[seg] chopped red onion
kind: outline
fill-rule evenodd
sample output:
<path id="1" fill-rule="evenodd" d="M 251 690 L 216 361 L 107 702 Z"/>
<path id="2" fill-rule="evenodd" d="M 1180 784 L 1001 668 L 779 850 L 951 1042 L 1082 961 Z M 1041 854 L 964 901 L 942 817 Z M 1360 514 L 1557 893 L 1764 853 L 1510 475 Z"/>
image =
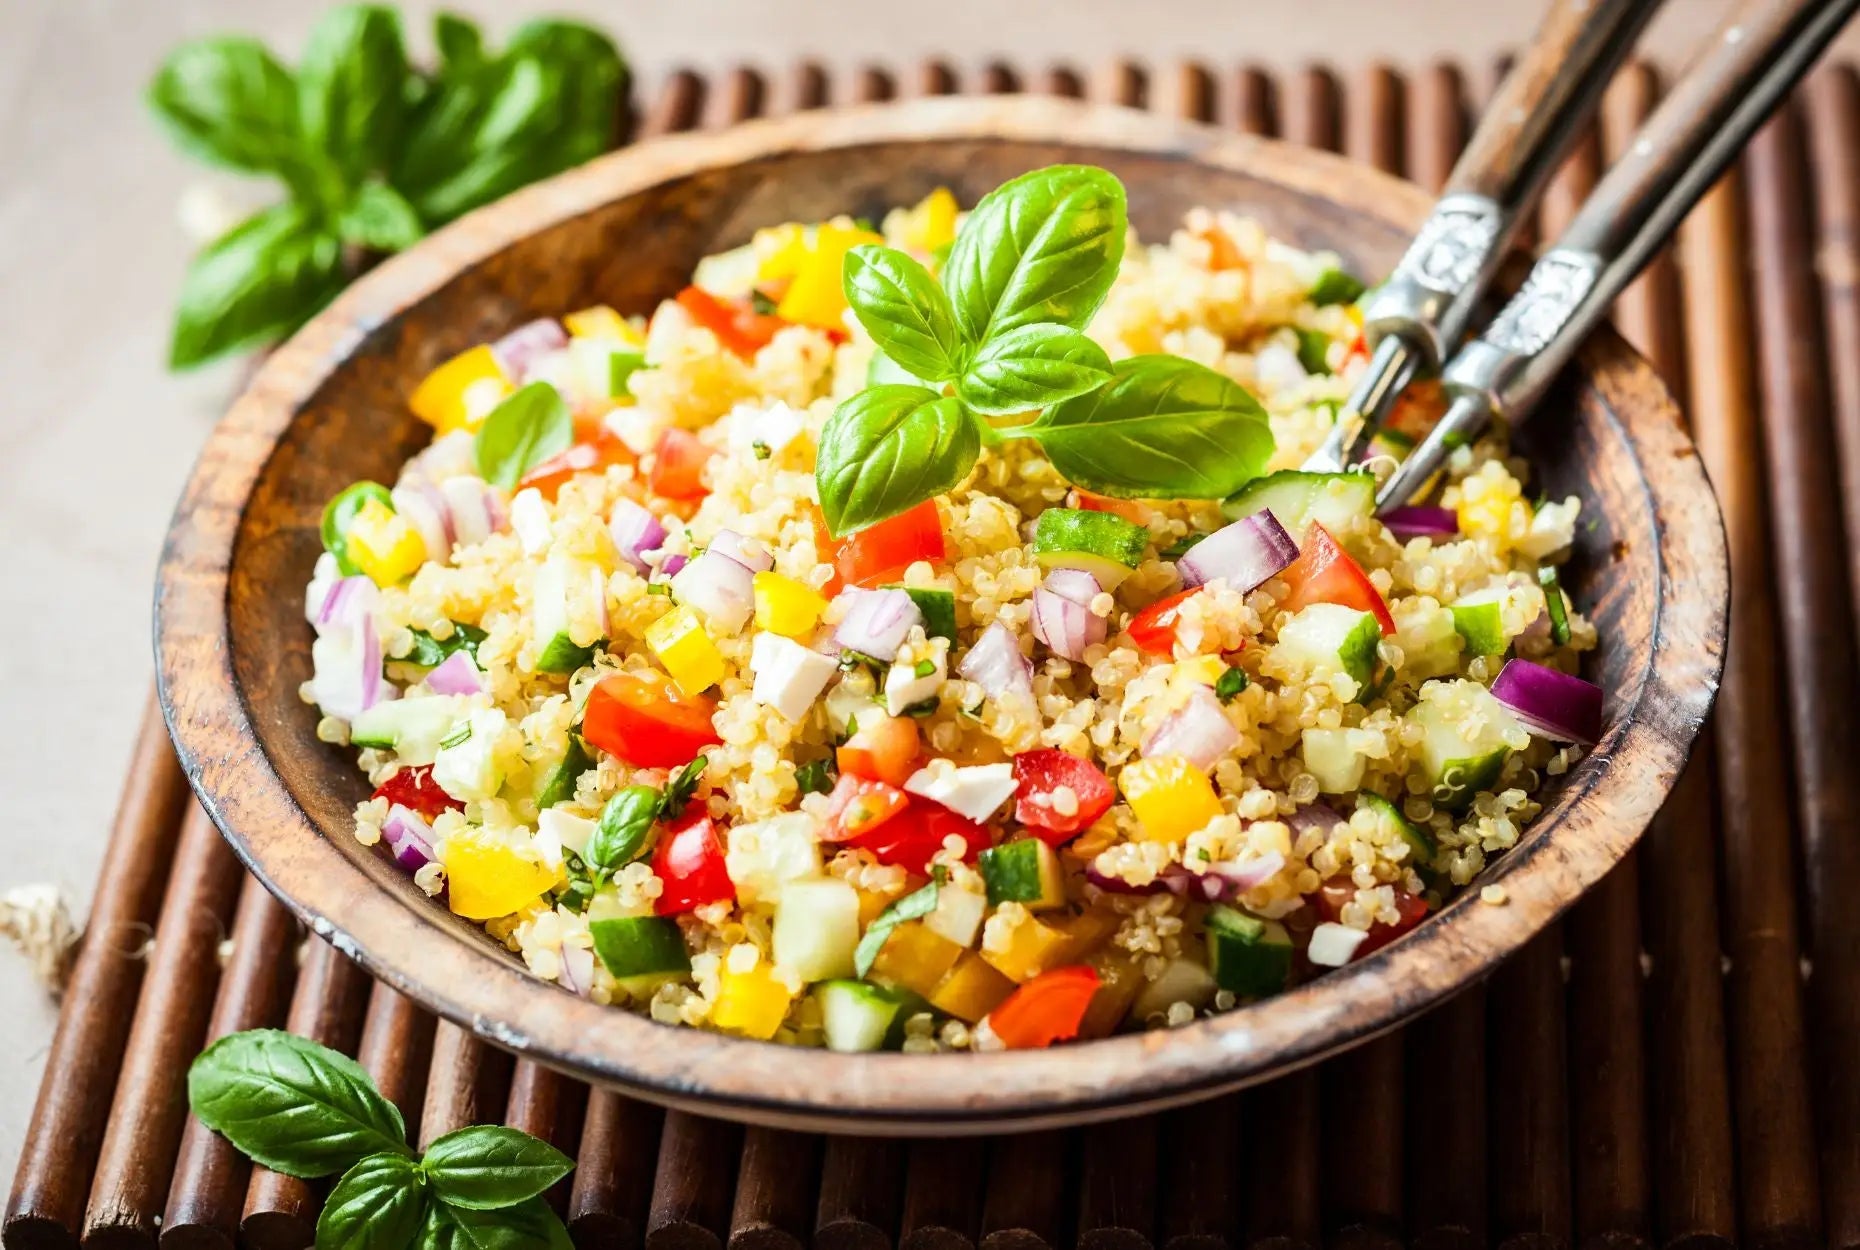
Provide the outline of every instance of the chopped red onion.
<path id="1" fill-rule="evenodd" d="M 433 831 L 429 823 L 417 813 L 399 804 L 390 807 L 388 817 L 381 827 L 382 838 L 397 865 L 411 874 L 434 860 Z"/>
<path id="2" fill-rule="evenodd" d="M 714 551 L 727 556 L 746 567 L 753 573 L 770 571 L 773 567 L 773 557 L 761 544 L 742 536 L 731 530 L 719 530 L 711 541 L 707 550 Z"/>
<path id="3" fill-rule="evenodd" d="M 456 544 L 469 546 L 482 542 L 492 534 L 503 529 L 507 521 L 507 514 L 498 491 L 480 478 L 466 475 L 446 479 L 438 488 L 446 503 Z"/>
<path id="4" fill-rule="evenodd" d="M 594 954 L 590 948 L 564 943 L 560 948 L 561 971 L 559 980 L 564 988 L 584 998 L 590 995 L 593 984 L 595 967 Z"/>
<path id="5" fill-rule="evenodd" d="M 1298 807 L 1284 822 L 1298 834 L 1314 829 L 1328 836 L 1337 825 L 1346 823 L 1345 818 L 1328 805 L 1320 801 Z"/>
<path id="6" fill-rule="evenodd" d="M 1282 854 L 1275 851 L 1246 860 L 1234 861 L 1220 861 L 1207 865 L 1201 875 L 1202 890 L 1212 899 L 1231 899 L 1259 887 L 1279 873 L 1287 862 Z"/>
<path id="7" fill-rule="evenodd" d="M 621 498 L 615 505 L 609 519 L 609 533 L 620 556 L 643 576 L 651 570 L 644 553 L 657 550 L 664 544 L 667 534 L 665 527 L 650 511 L 631 499 Z"/>
<path id="8" fill-rule="evenodd" d="M 1380 519 L 1396 537 L 1405 541 L 1414 537 L 1446 538 L 1458 536 L 1459 530 L 1458 519 L 1455 510 L 1436 506 L 1408 505 L 1391 509 L 1381 515 Z"/>
<path id="9" fill-rule="evenodd" d="M 461 650 L 453 653 L 428 673 L 425 680 L 428 688 L 435 693 L 445 695 L 469 695 L 483 693 L 485 689 L 482 675 L 473 659 L 467 652 Z"/>
<path id="10" fill-rule="evenodd" d="M 659 568 L 661 575 L 667 578 L 675 577 L 689 562 L 689 557 L 682 553 L 674 553 L 664 557 Z M 652 554 L 649 550 L 648 554 Z"/>
<path id="11" fill-rule="evenodd" d="M 1167 716 L 1142 743 L 1142 755 L 1147 758 L 1169 755 L 1184 757 L 1204 772 L 1212 768 L 1219 759 L 1239 744 L 1240 737 L 1217 698 L 1207 687 L 1197 685 L 1183 707 Z"/>
<path id="12" fill-rule="evenodd" d="M 568 336 L 559 322 L 549 318 L 542 318 L 523 324 L 494 342 L 491 349 L 504 373 L 514 384 L 521 385 L 528 381 L 531 368 L 540 357 L 567 346 Z"/>
<path id="13" fill-rule="evenodd" d="M 1291 564 L 1297 557 L 1299 548 L 1269 508 L 1221 528 L 1199 542 L 1177 561 L 1177 569 L 1185 586 L 1194 587 L 1216 580 L 1223 580 L 1240 593 L 1248 593 Z"/>
<path id="14" fill-rule="evenodd" d="M 836 628 L 833 637 L 843 647 L 885 663 L 893 662 L 912 626 L 922 623 L 921 613 L 909 595 L 902 589 L 860 590 Z"/>
<path id="15" fill-rule="evenodd" d="M 1021 652 L 1014 633 L 997 620 L 989 626 L 961 660 L 957 671 L 962 677 L 979 684 L 990 697 L 999 698 L 1011 692 L 1032 695 L 1032 664 Z"/>
<path id="16" fill-rule="evenodd" d="M 354 575 L 341 578 L 330 585 L 312 623 L 319 635 L 334 629 L 356 629 L 364 619 L 371 619 L 379 598 L 379 591 L 372 579 L 363 575 Z"/>
<path id="17" fill-rule="evenodd" d="M 1086 607 L 1042 586 L 1035 590 L 1032 600 L 1032 625 L 1035 636 L 1062 657 L 1075 661 L 1082 659 L 1087 648 L 1104 640 L 1107 632 L 1106 620 L 1095 615 Z"/>
<path id="18" fill-rule="evenodd" d="M 724 634 L 734 633 L 747 623 L 753 611 L 753 574 L 748 568 L 721 552 L 710 551 L 679 568 L 672 578 L 673 591 L 679 602 L 691 607 L 703 615 L 714 630 Z"/>
<path id="19" fill-rule="evenodd" d="M 318 638 L 312 645 L 313 685 L 316 701 L 328 715 L 351 721 L 363 711 L 396 697 L 399 691 L 383 678 L 381 646 L 372 615 L 364 614 L 352 627 L 330 630 Z"/>
<path id="20" fill-rule="evenodd" d="M 1170 864 L 1148 883 L 1141 885 L 1132 884 L 1119 877 L 1100 871 L 1093 860 L 1086 865 L 1085 876 L 1090 884 L 1108 893 L 1132 895 L 1146 895 L 1168 893 L 1181 897 L 1187 896 L 1191 890 L 1201 891 L 1194 874 L 1180 863 Z"/>
<path id="21" fill-rule="evenodd" d="M 1102 587 L 1098 580 L 1089 573 L 1078 569 L 1059 568 L 1049 572 L 1043 582 L 1046 589 L 1078 605 L 1089 608 L 1098 594 L 1102 592 Z"/>
<path id="22" fill-rule="evenodd" d="M 1602 732 L 1603 693 L 1600 687 L 1585 680 L 1530 661 L 1515 659 L 1508 661 L 1490 691 L 1528 730 L 1554 741 L 1591 745 L 1598 741 Z"/>
<path id="23" fill-rule="evenodd" d="M 443 561 L 449 558 L 454 540 L 454 534 L 450 512 L 442 495 L 431 483 L 416 480 L 397 485 L 390 494 L 397 513 L 409 521 L 421 536 L 429 559 Z"/>

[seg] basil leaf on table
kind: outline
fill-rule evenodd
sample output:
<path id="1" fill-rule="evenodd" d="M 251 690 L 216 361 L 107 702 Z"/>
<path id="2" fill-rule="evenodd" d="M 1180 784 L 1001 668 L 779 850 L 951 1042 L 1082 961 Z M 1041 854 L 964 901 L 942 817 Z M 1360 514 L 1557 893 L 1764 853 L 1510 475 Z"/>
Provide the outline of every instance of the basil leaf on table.
<path id="1" fill-rule="evenodd" d="M 582 23 L 541 17 L 524 22 L 512 33 L 504 54 L 509 57 L 528 57 L 557 68 L 561 75 L 556 133 L 559 145 L 554 155 L 560 169 L 571 167 L 606 151 L 614 139 L 618 118 L 618 103 L 628 83 L 628 70 L 614 42 L 602 32 Z"/>
<path id="2" fill-rule="evenodd" d="M 256 39 L 230 36 L 195 41 L 177 48 L 160 66 L 146 93 L 147 104 L 182 150 L 212 164 L 247 173 L 283 173 L 303 163 L 305 143 L 299 117 L 297 87 L 291 73 Z"/>
<path id="3" fill-rule="evenodd" d="M 1247 390 L 1213 369 L 1173 355 L 1142 355 L 1116 362 L 1111 381 L 1097 390 L 1051 407 L 1034 423 L 1002 432 L 1009 437 L 1035 437 L 1053 466 L 1069 481 L 1094 493 L 1127 498 L 1223 498 L 1262 473 L 1275 445 L 1265 412 Z"/>
<path id="4" fill-rule="evenodd" d="M 608 875 L 641 857 L 650 845 L 654 822 L 658 819 L 661 803 L 661 792 L 647 785 L 631 785 L 620 790 L 607 801 L 597 821 L 597 826 L 582 855 L 589 867 Z"/>
<path id="5" fill-rule="evenodd" d="M 979 344 L 1022 325 L 1046 321 L 1081 330 L 1101 305 L 1114 280 L 1124 253 L 1127 227 L 1126 197 L 1122 184 L 1108 172 L 1094 167 L 1060 165 L 1033 171 L 1000 186 L 982 198 L 958 232 L 941 273 L 961 331 L 969 342 Z"/>
<path id="6" fill-rule="evenodd" d="M 345 240 L 360 246 L 386 252 L 403 250 L 419 240 L 426 232 L 417 211 L 400 193 L 384 183 L 369 183 L 359 190 L 339 216 L 336 229 Z"/>
<path id="7" fill-rule="evenodd" d="M 926 388 L 885 384 L 863 390 L 840 405 L 824 427 L 815 467 L 822 511 L 831 532 L 837 537 L 893 516 L 956 486 L 970 471 L 981 451 L 976 423 L 954 397 L 943 397 Z"/>
<path id="8" fill-rule="evenodd" d="M 435 15 L 433 25 L 433 38 L 440 60 L 440 74 L 468 71 L 482 65 L 485 59 L 485 51 L 482 33 L 476 24 L 455 14 L 442 12 Z"/>
<path id="9" fill-rule="evenodd" d="M 866 379 L 866 386 L 893 385 L 902 385 L 935 389 L 927 379 L 921 378 L 893 360 L 882 351 L 874 351 L 868 364 Z"/>
<path id="10" fill-rule="evenodd" d="M 419 1165 L 407 1155 L 383 1153 L 367 1156 L 350 1168 L 330 1191 L 316 1225 L 315 1250 L 400 1250 L 413 1244 L 425 1221 L 427 1204 Z"/>
<path id="11" fill-rule="evenodd" d="M 331 9 L 311 30 L 297 73 L 302 128 L 309 141 L 332 157 L 352 184 L 385 165 L 399 147 L 405 124 L 406 98 L 405 85 L 410 73 L 398 15 L 393 9 L 377 5 L 351 4 Z"/>
<path id="12" fill-rule="evenodd" d="M 491 1211 L 481 1211 L 436 1202 L 431 1205 L 418 1244 L 421 1250 L 575 1250 L 564 1225 L 542 1198 L 533 1198 L 515 1206 Z"/>
<path id="13" fill-rule="evenodd" d="M 961 372 L 964 344 L 948 297 L 924 265 L 897 249 L 866 244 L 847 251 L 843 265 L 843 288 L 850 307 L 884 356 L 924 381 L 937 382 L 953 379 Z"/>
<path id="14" fill-rule="evenodd" d="M 342 242 L 296 203 L 285 203 L 256 213 L 195 256 L 185 277 L 171 337 L 170 366 L 180 370 L 227 352 L 280 338 L 296 330 L 340 291 L 345 281 L 341 266 Z"/>
<path id="15" fill-rule="evenodd" d="M 212 1044 L 190 1065 L 187 1094 L 195 1117 L 259 1164 L 294 1177 L 315 1178 L 341 1171 L 364 1157 L 380 1153 L 406 1154 L 405 1127 L 398 1109 L 378 1093 L 367 1073 L 351 1058 L 283 1031 L 264 1029 L 229 1035 Z"/>
<path id="16" fill-rule="evenodd" d="M 991 415 L 1008 415 L 1037 409 L 1095 390 L 1112 378 L 1112 362 L 1101 347 L 1080 331 L 1040 322 L 1013 329 L 984 343 L 957 383 L 957 396 L 972 410 Z"/>
<path id="17" fill-rule="evenodd" d="M 519 1130 L 498 1126 L 475 1126 L 442 1135 L 427 1148 L 421 1166 L 436 1196 L 451 1207 L 480 1210 L 510 1207 L 541 1194 L 573 1168 L 573 1161 L 553 1146 Z"/>
<path id="18" fill-rule="evenodd" d="M 511 491 L 531 467 L 568 449 L 573 441 L 573 415 L 555 387 L 545 381 L 527 384 L 504 400 L 488 415 L 474 440 L 474 457 L 480 476 L 486 481 Z"/>

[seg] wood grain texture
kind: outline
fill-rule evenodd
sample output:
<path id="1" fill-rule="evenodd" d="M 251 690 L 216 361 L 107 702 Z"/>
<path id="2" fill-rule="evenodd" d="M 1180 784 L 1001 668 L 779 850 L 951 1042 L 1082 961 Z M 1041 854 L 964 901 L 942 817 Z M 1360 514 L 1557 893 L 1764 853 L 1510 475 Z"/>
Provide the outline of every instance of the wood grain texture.
<path id="1" fill-rule="evenodd" d="M 735 1180 L 733 1163 L 740 1153 L 744 1130 L 734 1123 L 675 1110 L 664 1117 L 645 1236 L 645 1250 L 722 1250 L 730 1229 Z"/>
<path id="2" fill-rule="evenodd" d="M 826 1138 L 814 1238 L 815 1250 L 890 1250 L 900 1218 L 906 1153 L 905 1144 L 898 1140 L 831 1136 Z"/>
<path id="3" fill-rule="evenodd" d="M 979 1237 L 985 1175 L 986 1151 L 969 1142 L 950 1139 L 917 1138 L 909 1143 L 898 1242 L 899 1250 L 973 1250 Z"/>
<path id="4" fill-rule="evenodd" d="M 822 1154 L 822 1139 L 816 1134 L 790 1132 L 757 1126 L 745 1130 L 739 1164 L 735 1167 L 736 1191 L 729 1227 L 728 1250 L 806 1250 L 815 1215 Z"/>
<path id="5" fill-rule="evenodd" d="M 981 1250 L 1060 1250 L 1065 1246 L 1069 1220 L 1066 1198 L 1069 1188 L 1067 1170 L 1068 1141 L 1065 1133 L 1053 1131 L 998 1136 L 989 1144 L 984 1203 L 981 1216 Z"/>
<path id="6" fill-rule="evenodd" d="M 566 1221 L 581 1250 L 635 1250 L 643 1244 L 651 1199 L 655 1160 L 662 1131 L 663 1114 L 658 1108 L 597 1088 L 588 1096 Z"/>
<path id="7" fill-rule="evenodd" d="M 1157 1221 L 1157 1199 L 1159 1156 L 1158 1117 L 1144 1116 L 1120 1123 L 1114 1130 L 1095 1129 L 1077 1134 L 1081 1159 L 1078 1185 L 1077 1250 L 1150 1250 Z"/>

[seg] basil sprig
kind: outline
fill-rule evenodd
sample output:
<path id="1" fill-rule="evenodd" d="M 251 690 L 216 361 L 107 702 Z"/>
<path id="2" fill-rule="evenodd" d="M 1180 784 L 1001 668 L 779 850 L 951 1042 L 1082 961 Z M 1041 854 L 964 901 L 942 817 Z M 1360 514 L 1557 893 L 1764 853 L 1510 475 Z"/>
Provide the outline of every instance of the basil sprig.
<path id="1" fill-rule="evenodd" d="M 865 388 L 840 404 L 823 429 L 816 465 L 816 486 L 825 520 L 836 536 L 865 528 L 959 485 L 972 470 L 983 446 L 1008 438 L 1034 438 L 1061 475 L 1090 491 L 1121 497 L 1223 498 L 1262 472 L 1273 445 L 1265 413 L 1244 389 L 1210 368 L 1174 356 L 1145 356 L 1115 364 L 1083 330 L 1105 301 L 1123 256 L 1128 223 L 1124 187 L 1104 169 L 1055 165 L 1015 178 L 982 198 L 960 229 L 942 266 L 941 286 L 925 267 L 897 249 L 867 245 L 849 251 L 842 274 L 848 304 L 877 346 Z M 1040 414 L 1029 424 L 997 429 L 986 417 Z"/>
<path id="2" fill-rule="evenodd" d="M 317 1250 L 398 1250 L 410 1246 L 464 1250 L 491 1247 L 571 1247 L 565 1228 L 540 1196 L 573 1168 L 573 1161 L 550 1145 L 519 1130 L 497 1126 L 468 1127 L 438 1138 L 421 1157 L 408 1148 L 402 1117 L 357 1063 L 336 1051 L 288 1033 L 260 1029 L 227 1035 L 195 1059 L 188 1073 L 189 1101 L 195 1117 L 257 1162 L 283 1174 L 310 1179 L 342 1173 L 330 1191 L 316 1229 Z"/>
<path id="3" fill-rule="evenodd" d="M 503 400 L 486 418 L 474 438 L 474 459 L 481 478 L 490 483 L 512 491 L 530 468 L 570 448 L 574 439 L 572 412 L 552 384 L 540 381 L 528 384 Z"/>
<path id="4" fill-rule="evenodd" d="M 279 180 L 288 198 L 236 226 L 197 255 L 184 281 L 170 346 L 171 367 L 184 368 L 283 337 L 321 309 L 345 285 L 344 247 L 397 252 L 463 212 L 597 155 L 611 140 L 628 71 L 612 41 L 596 30 L 567 21 L 535 20 L 517 28 L 503 52 L 488 50 L 476 25 L 447 13 L 434 19 L 440 64 L 428 73 L 409 63 L 399 14 L 390 6 L 350 3 L 331 10 L 313 28 L 295 73 L 251 37 L 221 36 L 192 41 L 175 50 L 157 71 L 145 95 L 155 117 L 185 153 L 218 167 Z"/>

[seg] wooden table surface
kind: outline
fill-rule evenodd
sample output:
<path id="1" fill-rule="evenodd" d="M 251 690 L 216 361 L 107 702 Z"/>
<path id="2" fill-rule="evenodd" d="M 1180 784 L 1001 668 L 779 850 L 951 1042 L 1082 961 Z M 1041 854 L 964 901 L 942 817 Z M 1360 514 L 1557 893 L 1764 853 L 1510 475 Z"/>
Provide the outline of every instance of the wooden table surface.
<path id="1" fill-rule="evenodd" d="M 0 533 L 7 535 L 12 577 L 0 619 L 0 706 L 5 712 L 0 788 L 11 800 L 0 886 L 54 880 L 86 907 L 151 671 L 147 636 L 151 572 L 172 499 L 233 378 L 228 366 L 174 379 L 163 371 L 168 313 L 190 247 L 175 206 L 204 175 L 177 158 L 144 118 L 139 92 L 162 53 L 183 38 L 234 28 L 259 34 L 290 57 L 319 8 L 302 0 L 0 0 L 0 485 Z M 1213 64 L 1323 59 L 1346 67 L 1377 58 L 1412 67 L 1449 54 L 1467 64 L 1487 63 L 1529 35 L 1539 7 L 1535 0 L 1300 0 L 1294 5 L 1208 0 L 1139 4 L 1121 0 L 949 0 L 925 7 L 892 0 L 682 0 L 676 4 L 460 0 L 495 32 L 533 11 L 578 11 L 606 24 L 623 38 L 641 79 L 652 82 L 676 65 L 786 64 L 805 54 L 836 62 L 941 54 L 962 65 L 1004 52 L 1029 65 L 1048 59 L 1089 65 L 1115 54 L 1164 65 L 1188 54 Z M 56 1012 L 19 960 L 0 956 L 0 1050 L 16 1060 L 0 1066 L 0 1175 L 10 1175 Z M 1723 0 L 1674 0 L 1647 41 L 1652 56 L 1670 64 L 1715 21 Z M 1860 35 L 1848 32 L 1839 51 L 1860 55 Z M 431 4 L 407 4 L 422 32 Z M 263 196 L 260 184 L 227 184 L 235 192 Z"/>

